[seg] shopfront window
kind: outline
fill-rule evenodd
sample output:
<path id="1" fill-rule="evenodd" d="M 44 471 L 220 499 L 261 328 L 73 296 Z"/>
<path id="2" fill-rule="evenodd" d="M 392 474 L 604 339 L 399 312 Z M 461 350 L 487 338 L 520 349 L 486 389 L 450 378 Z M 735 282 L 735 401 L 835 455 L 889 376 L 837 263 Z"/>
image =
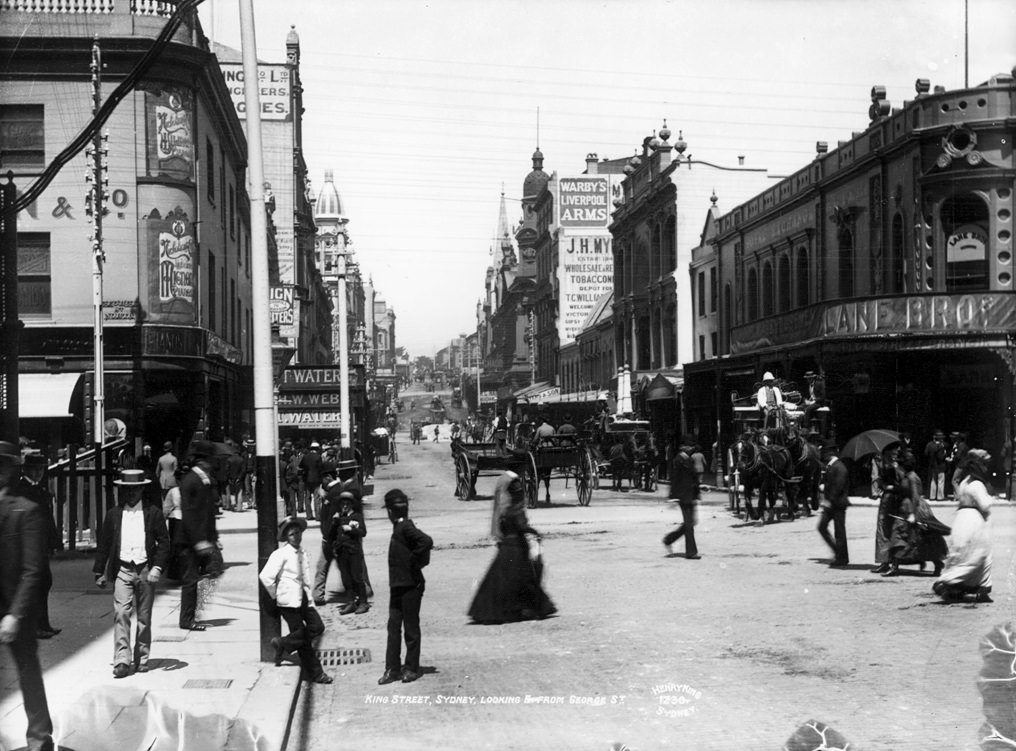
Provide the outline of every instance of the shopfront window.
<path id="1" fill-rule="evenodd" d="M 52 311 L 51 300 L 51 262 L 50 233 L 31 232 L 17 234 L 18 311 L 21 316 L 50 316 Z"/>

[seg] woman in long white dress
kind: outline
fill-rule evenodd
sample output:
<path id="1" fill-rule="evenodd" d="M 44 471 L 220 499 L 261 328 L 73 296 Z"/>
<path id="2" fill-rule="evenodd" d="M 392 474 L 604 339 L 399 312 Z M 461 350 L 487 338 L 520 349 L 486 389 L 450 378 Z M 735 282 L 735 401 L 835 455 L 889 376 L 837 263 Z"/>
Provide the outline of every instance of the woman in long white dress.
<path id="1" fill-rule="evenodd" d="M 933 586 L 934 592 L 947 600 L 956 600 L 972 594 L 977 602 L 990 602 L 992 554 L 989 518 L 992 499 L 987 488 L 988 467 L 991 456 L 983 449 L 970 449 L 964 460 L 965 474 L 956 491 L 958 508 L 952 526 L 951 544 L 944 571 Z"/>

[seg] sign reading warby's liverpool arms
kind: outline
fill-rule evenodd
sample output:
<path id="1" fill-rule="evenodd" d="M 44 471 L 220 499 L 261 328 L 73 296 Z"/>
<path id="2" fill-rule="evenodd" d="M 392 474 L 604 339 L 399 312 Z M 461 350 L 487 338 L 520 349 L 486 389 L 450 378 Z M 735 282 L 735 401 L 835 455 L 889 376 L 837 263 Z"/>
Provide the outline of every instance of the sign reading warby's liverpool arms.
<path id="1" fill-rule="evenodd" d="M 1008 333 L 1016 327 L 1016 297 L 1007 293 L 979 293 L 975 294 L 901 296 L 853 300 L 841 303 L 814 305 L 796 312 L 774 316 L 734 328 L 731 334 L 731 352 L 735 354 L 812 339 L 842 339 L 862 337 L 878 337 L 896 333 L 944 335 Z"/>

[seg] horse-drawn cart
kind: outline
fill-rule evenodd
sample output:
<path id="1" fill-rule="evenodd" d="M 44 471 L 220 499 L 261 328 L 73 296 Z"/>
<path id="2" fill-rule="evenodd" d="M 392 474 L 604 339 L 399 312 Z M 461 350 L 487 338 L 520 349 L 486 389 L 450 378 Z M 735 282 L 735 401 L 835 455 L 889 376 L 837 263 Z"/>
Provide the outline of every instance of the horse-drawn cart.
<path id="1" fill-rule="evenodd" d="M 531 455 L 528 450 L 520 451 L 501 446 L 499 454 L 499 444 L 478 442 L 466 443 L 456 439 L 451 444 L 456 479 L 455 494 L 460 500 L 471 500 L 475 495 L 477 478 L 483 473 L 487 476 L 493 476 L 506 471 L 513 471 L 522 479 L 528 507 L 533 505 L 536 495 L 536 474 Z"/>

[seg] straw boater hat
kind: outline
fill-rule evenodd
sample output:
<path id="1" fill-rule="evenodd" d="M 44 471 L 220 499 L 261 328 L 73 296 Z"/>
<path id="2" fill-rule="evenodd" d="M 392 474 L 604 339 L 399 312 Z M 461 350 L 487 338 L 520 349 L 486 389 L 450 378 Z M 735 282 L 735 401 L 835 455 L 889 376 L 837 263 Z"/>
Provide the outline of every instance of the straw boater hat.
<path id="1" fill-rule="evenodd" d="M 290 527 L 295 526 L 299 527 L 301 531 L 306 530 L 307 526 L 307 521 L 302 518 L 294 516 L 287 516 L 280 522 L 279 527 L 278 541 L 286 541 L 286 535 Z"/>
<path id="2" fill-rule="evenodd" d="M 144 471 L 139 469 L 123 469 L 120 474 L 120 478 L 114 481 L 114 485 L 125 486 L 141 486 L 149 484 L 150 480 L 146 477 Z"/>

